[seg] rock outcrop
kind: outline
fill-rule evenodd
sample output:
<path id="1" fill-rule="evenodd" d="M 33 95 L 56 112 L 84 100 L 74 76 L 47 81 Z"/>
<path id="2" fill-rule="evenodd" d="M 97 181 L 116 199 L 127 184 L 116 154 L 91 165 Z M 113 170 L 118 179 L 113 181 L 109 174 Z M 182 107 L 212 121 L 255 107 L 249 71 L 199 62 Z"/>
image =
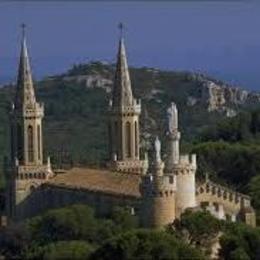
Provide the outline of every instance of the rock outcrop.
<path id="1" fill-rule="evenodd" d="M 193 95 L 188 96 L 187 101 L 187 106 L 193 106 L 199 104 L 206 106 L 208 112 L 216 111 L 221 112 L 225 112 L 226 116 L 231 117 L 236 115 L 236 111 L 239 106 L 245 105 L 256 104 L 260 102 L 260 94 L 241 89 L 242 88 L 231 86 L 219 81 L 215 81 L 207 78 L 206 76 L 193 74 L 189 79 L 196 81 L 200 87 L 194 90 Z"/>
<path id="2" fill-rule="evenodd" d="M 149 91 L 142 93 L 143 99 L 149 100 L 153 100 L 157 103 L 163 103 L 162 96 L 166 96 L 170 94 L 175 97 L 176 90 L 185 102 L 187 106 L 191 107 L 198 106 L 205 108 L 209 112 L 220 112 L 228 117 L 232 117 L 236 115 L 239 108 L 245 105 L 252 105 L 260 103 L 260 93 L 251 92 L 240 88 L 232 86 L 202 74 L 198 74 L 189 72 L 165 72 L 157 69 L 145 68 L 139 69 L 132 69 L 136 72 L 145 74 L 149 81 Z M 95 62 L 89 64 L 76 66 L 65 75 L 59 76 L 62 80 L 84 84 L 88 88 L 103 88 L 107 94 L 111 92 L 113 84 L 113 65 L 106 64 L 99 62 Z M 173 86 L 169 88 L 172 93 L 168 93 L 169 89 L 166 89 L 165 84 L 172 85 Z M 50 80 L 54 78 L 49 78 Z"/>

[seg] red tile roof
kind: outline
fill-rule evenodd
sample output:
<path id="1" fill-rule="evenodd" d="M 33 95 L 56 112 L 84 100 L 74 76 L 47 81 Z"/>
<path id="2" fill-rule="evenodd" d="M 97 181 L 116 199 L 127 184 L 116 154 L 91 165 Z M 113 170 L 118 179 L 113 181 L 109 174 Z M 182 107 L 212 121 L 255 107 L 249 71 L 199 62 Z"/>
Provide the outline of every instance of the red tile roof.
<path id="1" fill-rule="evenodd" d="M 54 186 L 73 188 L 82 189 L 116 195 L 120 195 L 133 197 L 137 197 L 137 198 L 141 196 L 139 189 L 139 185 L 141 180 L 140 176 L 132 174 L 113 172 L 106 170 L 100 169 L 78 168 L 74 168 L 64 173 L 56 175 L 56 176 L 48 181 L 48 184 Z"/>

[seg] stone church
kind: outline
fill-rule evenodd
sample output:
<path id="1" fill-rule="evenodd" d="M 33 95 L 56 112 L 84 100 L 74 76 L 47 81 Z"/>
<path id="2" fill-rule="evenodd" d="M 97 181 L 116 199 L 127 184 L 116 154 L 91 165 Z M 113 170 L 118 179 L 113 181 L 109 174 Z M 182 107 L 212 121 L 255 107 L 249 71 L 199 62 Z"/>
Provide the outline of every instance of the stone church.
<path id="1" fill-rule="evenodd" d="M 179 145 L 181 136 L 178 127 L 178 111 L 175 104 L 171 103 L 166 113 L 168 125 L 167 130 L 167 154 L 165 162 L 161 159 L 161 143 L 157 136 L 154 143 L 154 155 L 148 160 L 147 153 L 140 155 L 140 135 L 139 120 L 141 112 L 141 101 L 135 98 L 132 91 L 131 82 L 127 61 L 124 39 L 120 36 L 112 97 L 108 105 L 109 157 L 106 168 L 96 169 L 82 167 L 56 172 L 52 167 L 50 158 L 43 158 L 42 120 L 44 116 L 44 104 L 38 102 L 34 89 L 25 34 L 23 30 L 23 33 L 15 98 L 10 112 L 11 146 L 11 155 L 5 167 L 6 187 L 6 210 L 8 218 L 14 221 L 19 221 L 28 217 L 34 216 L 48 209 L 55 208 L 77 203 L 87 204 L 93 207 L 98 214 L 108 214 L 113 206 L 121 206 L 129 208 L 132 214 L 136 214 L 140 219 L 142 226 L 159 228 L 171 223 L 187 209 L 199 210 L 205 208 L 219 219 L 239 220 L 253 226 L 255 225 L 255 213 L 251 206 L 249 197 L 215 183 L 207 179 L 203 182 L 196 182 L 196 172 L 197 166 L 196 155 L 181 155 Z"/>

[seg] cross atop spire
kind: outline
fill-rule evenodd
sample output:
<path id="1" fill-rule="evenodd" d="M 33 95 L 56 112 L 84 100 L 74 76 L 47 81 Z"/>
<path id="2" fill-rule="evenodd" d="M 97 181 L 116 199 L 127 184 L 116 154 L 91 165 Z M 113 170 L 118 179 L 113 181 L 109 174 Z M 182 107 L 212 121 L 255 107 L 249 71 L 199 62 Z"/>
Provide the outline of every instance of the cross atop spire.
<path id="1" fill-rule="evenodd" d="M 25 36 L 26 24 L 24 23 L 21 24 L 22 32 L 22 37 L 24 40 Z"/>
<path id="2" fill-rule="evenodd" d="M 26 37 L 25 32 L 26 25 L 22 24 L 21 26 L 22 30 L 22 37 L 21 46 L 20 59 L 18 71 L 17 84 L 17 88 L 15 102 L 15 106 L 16 108 L 21 107 L 24 105 L 31 105 L 35 103 L 36 102 L 33 84 L 31 71 L 28 53 L 26 41 Z"/>
<path id="3" fill-rule="evenodd" d="M 129 106 L 133 105 L 133 98 L 131 84 L 130 78 L 127 61 L 126 53 L 123 36 L 123 24 L 121 23 L 119 24 L 120 34 L 119 47 L 117 57 L 116 71 L 115 76 L 113 94 L 113 106 Z"/>
<path id="4" fill-rule="evenodd" d="M 125 28 L 123 23 L 121 21 L 118 26 L 120 34 L 120 39 L 124 38 L 123 37 L 124 31 Z"/>

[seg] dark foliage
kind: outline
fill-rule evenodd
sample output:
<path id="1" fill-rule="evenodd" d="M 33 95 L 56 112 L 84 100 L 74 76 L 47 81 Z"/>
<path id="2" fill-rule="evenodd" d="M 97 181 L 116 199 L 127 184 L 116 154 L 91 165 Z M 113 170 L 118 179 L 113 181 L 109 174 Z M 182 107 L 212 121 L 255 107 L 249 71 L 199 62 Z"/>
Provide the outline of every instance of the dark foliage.
<path id="1" fill-rule="evenodd" d="M 94 252 L 90 259 L 108 259 L 120 260 L 135 259 L 200 259 L 204 259 L 203 255 L 197 250 L 189 246 L 182 241 L 177 239 L 172 235 L 165 232 L 154 231 L 148 230 L 137 230 L 135 231 L 129 231 L 109 240 L 105 243 L 98 249 Z"/>

